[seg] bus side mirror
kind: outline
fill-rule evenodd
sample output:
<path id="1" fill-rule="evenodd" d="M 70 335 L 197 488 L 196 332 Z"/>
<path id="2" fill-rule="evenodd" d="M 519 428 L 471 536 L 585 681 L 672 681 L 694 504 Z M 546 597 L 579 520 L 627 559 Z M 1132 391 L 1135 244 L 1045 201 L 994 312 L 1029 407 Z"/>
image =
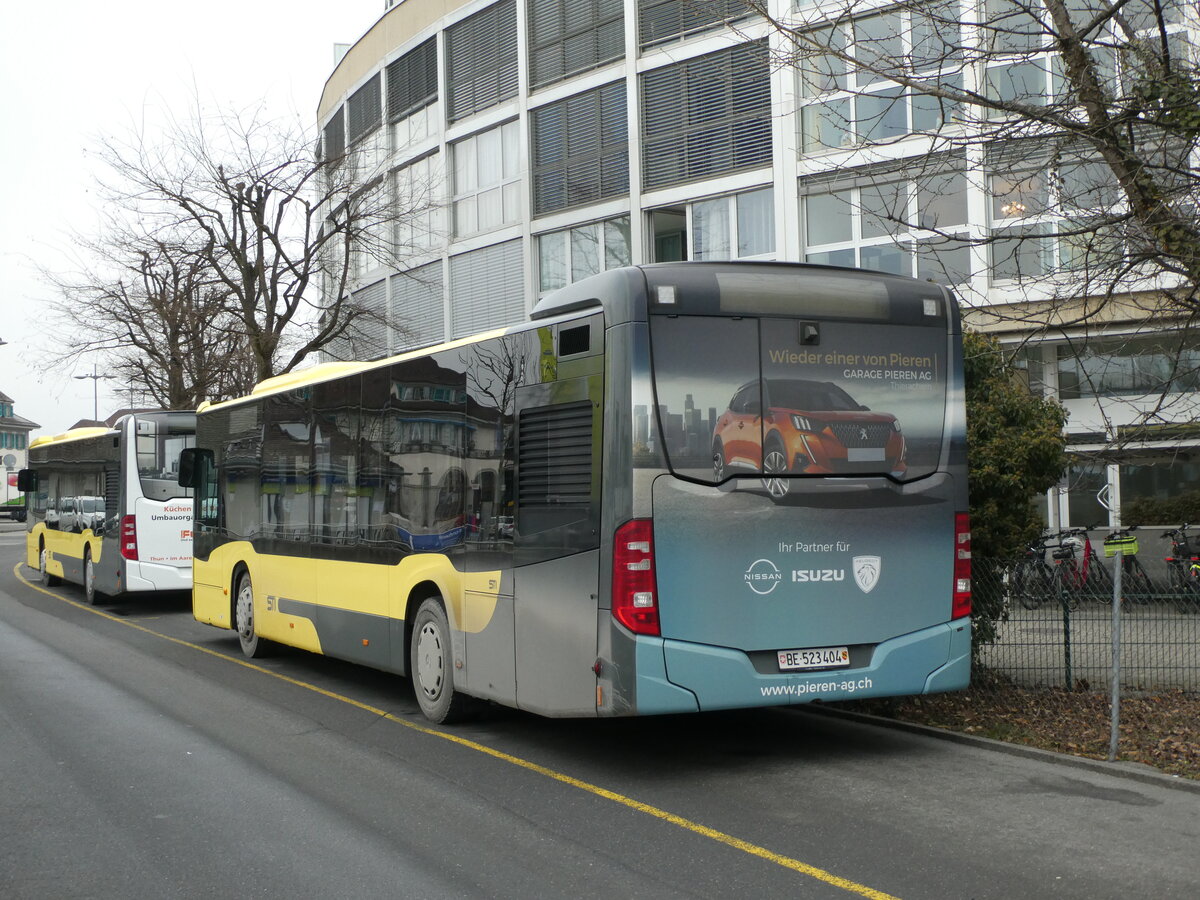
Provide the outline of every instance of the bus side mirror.
<path id="1" fill-rule="evenodd" d="M 23 469 L 18 472 L 17 481 L 17 487 L 20 492 L 27 493 L 36 493 L 38 488 L 38 476 L 36 470 L 27 469 Z"/>
<path id="2" fill-rule="evenodd" d="M 178 482 L 181 487 L 197 489 L 201 486 L 200 481 L 203 475 L 205 461 L 212 462 L 212 451 L 200 448 L 185 448 L 180 452 Z"/>

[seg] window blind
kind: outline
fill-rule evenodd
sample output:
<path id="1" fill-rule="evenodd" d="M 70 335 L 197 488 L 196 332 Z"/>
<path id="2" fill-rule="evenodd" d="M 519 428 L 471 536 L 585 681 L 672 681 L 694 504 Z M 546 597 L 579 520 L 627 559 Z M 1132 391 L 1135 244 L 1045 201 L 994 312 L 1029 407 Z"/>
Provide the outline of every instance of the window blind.
<path id="1" fill-rule="evenodd" d="M 387 82 L 387 110 L 389 123 L 403 118 L 434 102 L 437 98 L 437 62 L 436 39 L 430 38 L 389 65 L 386 70 Z"/>
<path id="2" fill-rule="evenodd" d="M 525 287 L 524 283 L 522 241 L 517 239 L 455 256 L 450 259 L 450 284 L 452 337 L 457 338 L 493 328 L 519 323 L 525 319 Z"/>
<path id="3" fill-rule="evenodd" d="M 532 140 L 534 213 L 538 214 L 593 202 L 628 192 L 628 148 L 625 91 L 623 82 L 615 82 L 597 89 L 573 96 L 534 111 L 532 115 Z"/>
<path id="4" fill-rule="evenodd" d="M 518 87 L 517 29 L 515 0 L 504 0 L 448 28 L 445 33 L 447 60 L 447 121 L 454 122 L 516 96 Z"/>
<path id="5" fill-rule="evenodd" d="M 772 153 L 768 48 L 765 42 L 750 42 L 647 72 L 641 79 L 643 138 L 643 184 L 648 189 L 771 164 Z"/>

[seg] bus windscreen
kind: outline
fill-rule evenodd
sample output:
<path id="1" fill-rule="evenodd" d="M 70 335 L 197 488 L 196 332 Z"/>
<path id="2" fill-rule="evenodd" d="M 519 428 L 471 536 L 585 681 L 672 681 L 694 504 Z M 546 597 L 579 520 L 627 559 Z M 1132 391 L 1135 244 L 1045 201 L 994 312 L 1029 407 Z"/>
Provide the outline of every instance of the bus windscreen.
<path id="1" fill-rule="evenodd" d="M 718 483 L 739 475 L 879 475 L 906 482 L 936 471 L 944 433 L 947 383 L 947 338 L 943 316 L 924 326 L 882 322 L 739 316 L 651 315 L 650 330 L 657 412 L 655 440 L 660 442 L 673 473 L 707 483 Z"/>

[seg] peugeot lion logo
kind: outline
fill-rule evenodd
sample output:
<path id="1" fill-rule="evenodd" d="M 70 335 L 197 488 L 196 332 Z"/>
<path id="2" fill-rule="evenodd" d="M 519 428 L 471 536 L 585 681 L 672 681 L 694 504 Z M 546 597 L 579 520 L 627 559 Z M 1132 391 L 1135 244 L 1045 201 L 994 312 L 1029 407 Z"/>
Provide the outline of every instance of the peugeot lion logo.
<path id="1" fill-rule="evenodd" d="M 881 566 L 881 556 L 855 556 L 853 560 L 853 571 L 855 580 L 859 588 L 865 593 L 870 593 L 879 581 Z"/>
<path id="2" fill-rule="evenodd" d="M 868 430 L 863 426 L 860 430 L 860 439 L 865 442 L 868 440 Z"/>

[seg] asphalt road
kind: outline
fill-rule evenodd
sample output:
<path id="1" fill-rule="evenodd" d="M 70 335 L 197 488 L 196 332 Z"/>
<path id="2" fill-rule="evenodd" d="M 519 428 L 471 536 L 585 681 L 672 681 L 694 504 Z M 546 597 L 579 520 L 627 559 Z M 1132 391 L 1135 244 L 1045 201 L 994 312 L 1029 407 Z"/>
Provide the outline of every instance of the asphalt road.
<path id="1" fill-rule="evenodd" d="M 43 590 L 21 561 L 22 534 L 0 531 L 0 896 L 6 897 L 671 897 L 1132 898 L 1200 897 L 1200 792 L 830 717 L 783 710 L 615 721 L 546 720 L 505 709 L 489 709 L 476 723 L 449 729 L 427 727 L 404 680 L 286 649 L 261 663 L 242 661 L 234 635 L 193 622 L 187 597 L 122 600 L 91 610 L 73 585 Z"/>

